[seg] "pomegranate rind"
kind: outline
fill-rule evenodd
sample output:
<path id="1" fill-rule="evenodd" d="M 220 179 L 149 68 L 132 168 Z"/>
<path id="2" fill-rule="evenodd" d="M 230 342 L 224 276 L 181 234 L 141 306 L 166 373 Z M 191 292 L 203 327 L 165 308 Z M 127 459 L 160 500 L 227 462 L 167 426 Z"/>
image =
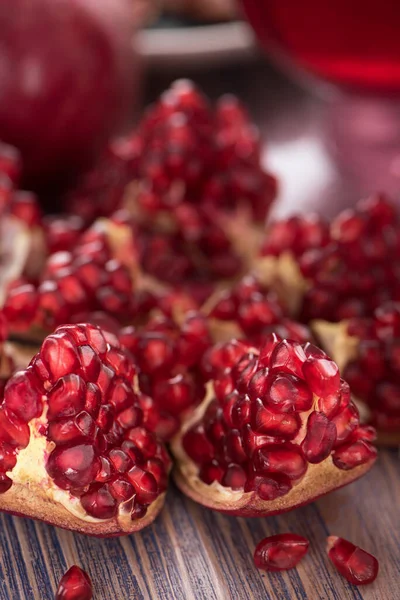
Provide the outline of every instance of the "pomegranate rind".
<path id="1" fill-rule="evenodd" d="M 49 497 L 44 487 L 39 484 L 35 484 L 28 486 L 14 482 L 11 488 L 6 492 L 0 495 L 0 510 L 15 515 L 39 520 L 58 527 L 96 537 L 115 537 L 129 534 L 140 530 L 152 523 L 156 518 L 164 505 L 166 493 L 162 493 L 148 508 L 145 516 L 136 520 L 131 520 L 128 514 L 123 526 L 121 519 L 116 517 L 108 520 L 96 519 L 82 513 L 82 518 L 77 517 L 60 503 Z"/>
<path id="2" fill-rule="evenodd" d="M 179 434 L 172 439 L 171 449 L 175 459 L 175 463 L 172 474 L 174 480 L 179 489 L 187 496 L 198 503 L 214 510 L 232 515 L 247 517 L 254 517 L 267 516 L 289 511 L 297 507 L 310 503 L 316 499 L 348 484 L 356 480 L 368 472 L 375 462 L 375 458 L 366 463 L 348 471 L 339 470 L 333 463 L 331 455 L 319 464 L 309 464 L 306 474 L 288 493 L 274 500 L 266 501 L 259 498 L 255 492 L 245 492 L 225 487 L 216 482 L 209 485 L 203 482 L 199 476 L 200 471 L 198 465 L 188 456 L 183 447 L 182 440 L 185 433 L 191 426 L 200 421 L 213 398 L 213 389 L 209 384 L 204 402 L 195 410 L 190 419 L 185 422 Z"/>

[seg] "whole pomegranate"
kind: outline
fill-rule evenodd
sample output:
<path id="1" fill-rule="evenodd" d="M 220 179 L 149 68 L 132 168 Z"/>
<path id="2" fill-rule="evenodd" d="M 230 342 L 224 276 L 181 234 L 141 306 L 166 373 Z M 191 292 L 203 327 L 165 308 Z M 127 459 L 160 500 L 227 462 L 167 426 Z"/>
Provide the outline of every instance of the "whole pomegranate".
<path id="1" fill-rule="evenodd" d="M 125 121 L 131 107 L 135 76 L 135 60 L 132 48 L 133 10 L 130 0 L 15 0 L 11 2 L 0 0 L 0 138 L 20 149 L 24 163 L 23 178 L 25 185 L 41 189 L 69 178 L 91 163 L 106 141 Z"/>

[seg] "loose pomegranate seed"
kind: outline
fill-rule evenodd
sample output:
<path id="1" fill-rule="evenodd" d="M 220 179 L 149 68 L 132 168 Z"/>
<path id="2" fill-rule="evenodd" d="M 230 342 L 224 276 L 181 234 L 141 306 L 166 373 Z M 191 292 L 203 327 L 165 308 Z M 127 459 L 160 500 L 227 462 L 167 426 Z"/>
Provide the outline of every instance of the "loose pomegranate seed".
<path id="1" fill-rule="evenodd" d="M 362 585 L 371 583 L 376 579 L 379 569 L 379 564 L 376 558 L 370 554 L 346 540 L 335 536 L 328 537 L 328 556 L 341 575 L 354 585 Z"/>
<path id="2" fill-rule="evenodd" d="M 268 537 L 262 540 L 257 546 L 254 553 L 254 560 L 256 568 L 268 571 L 280 571 L 294 568 L 307 553 L 309 545 L 309 541 L 305 538 L 296 534 L 289 533 L 285 534 L 280 534 Z"/>
<path id="3" fill-rule="evenodd" d="M 65 573 L 60 581 L 55 600 L 92 600 L 92 585 L 88 574 L 78 566 L 74 565 Z"/>

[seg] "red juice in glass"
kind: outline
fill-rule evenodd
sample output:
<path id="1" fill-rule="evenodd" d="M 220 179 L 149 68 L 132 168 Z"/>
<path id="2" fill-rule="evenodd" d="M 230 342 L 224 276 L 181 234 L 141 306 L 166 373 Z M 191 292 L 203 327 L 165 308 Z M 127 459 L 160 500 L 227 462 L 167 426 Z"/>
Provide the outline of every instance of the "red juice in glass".
<path id="1" fill-rule="evenodd" d="M 273 51 L 277 51 L 296 65 L 324 79 L 346 87 L 375 91 L 379 93 L 400 92 L 400 0 L 242 0 L 245 13 L 264 47 Z"/>

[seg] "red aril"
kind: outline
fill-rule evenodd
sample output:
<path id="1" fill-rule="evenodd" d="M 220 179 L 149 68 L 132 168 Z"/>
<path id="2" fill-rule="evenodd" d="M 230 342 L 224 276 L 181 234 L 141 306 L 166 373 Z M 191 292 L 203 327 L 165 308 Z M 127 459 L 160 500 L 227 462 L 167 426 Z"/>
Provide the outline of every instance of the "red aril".
<path id="1" fill-rule="evenodd" d="M 268 537 L 262 540 L 257 546 L 254 553 L 254 558 L 255 566 L 259 569 L 269 571 L 280 571 L 294 568 L 307 553 L 309 545 L 309 541 L 302 536 L 296 534 L 288 533 L 286 534 L 280 534 Z"/>
<path id="2" fill-rule="evenodd" d="M 354 585 L 363 585 L 371 583 L 376 579 L 379 571 L 379 564 L 376 558 L 372 555 L 348 541 L 342 538 L 331 535 L 328 539 L 328 554 L 329 558 L 341 575 Z"/>
<path id="3" fill-rule="evenodd" d="M 92 600 L 92 586 L 91 581 L 87 573 L 78 566 L 74 565 L 64 574 L 60 581 L 58 589 L 54 600 Z"/>

